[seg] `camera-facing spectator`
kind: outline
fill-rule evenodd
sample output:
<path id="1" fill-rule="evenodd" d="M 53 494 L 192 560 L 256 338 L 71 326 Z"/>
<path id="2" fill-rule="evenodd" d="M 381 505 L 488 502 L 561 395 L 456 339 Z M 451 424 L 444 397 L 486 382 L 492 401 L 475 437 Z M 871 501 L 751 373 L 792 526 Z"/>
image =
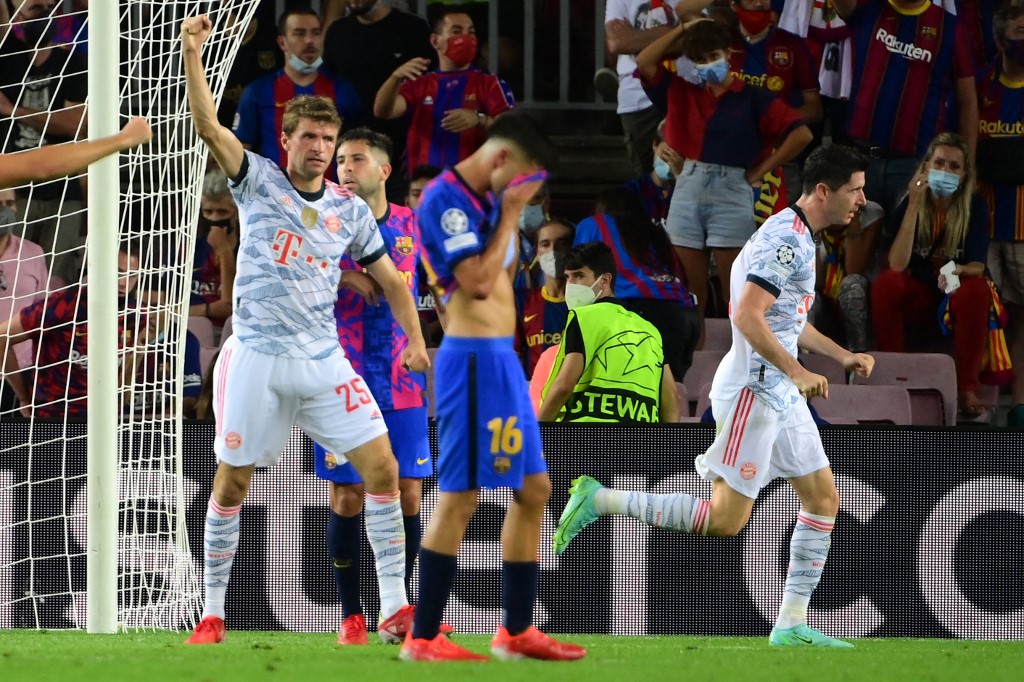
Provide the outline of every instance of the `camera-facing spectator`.
<path id="1" fill-rule="evenodd" d="M 408 164 L 410 169 L 420 164 L 428 163 L 442 168 L 453 165 L 466 158 L 481 146 L 487 137 L 487 129 L 498 115 L 514 107 L 514 96 L 505 81 L 474 66 L 478 48 L 474 25 L 470 16 L 457 6 L 441 9 L 433 26 L 430 41 L 437 54 L 439 69 L 429 72 L 430 61 L 421 57 L 413 58 L 400 66 L 387 78 L 377 92 L 374 104 L 374 116 L 389 120 L 408 115 L 409 123 L 407 139 Z"/>
<path id="2" fill-rule="evenodd" d="M 731 266 L 741 248 L 755 230 L 754 205 L 766 173 L 795 158 L 814 137 L 798 112 L 767 90 L 747 85 L 731 73 L 728 60 L 732 42 L 731 29 L 710 20 L 698 20 L 686 26 L 680 25 L 648 46 L 636 57 L 644 88 L 655 104 L 666 111 L 665 142 L 687 160 L 676 182 L 667 222 L 667 232 L 679 258 L 690 290 L 696 295 L 702 318 L 706 303 L 710 258 L 712 252 L 721 278 L 724 298 L 728 301 Z M 666 71 L 662 59 L 677 45 L 694 64 L 701 84 L 696 84 Z"/>
<path id="3" fill-rule="evenodd" d="M 998 55 L 977 78 L 979 114 L 978 166 L 979 192 L 988 204 L 992 219 L 992 230 L 987 263 L 1009 314 L 1008 338 L 1012 363 L 1016 371 L 1012 398 L 1013 406 L 1007 417 L 1007 426 L 1024 428 L 1024 207 L 1019 199 L 1024 191 L 1024 132 L 1021 127 L 1024 116 L 1024 89 L 1016 85 L 1024 81 L 1024 0 L 1008 0 L 996 13 L 992 23 Z"/>
<path id="4" fill-rule="evenodd" d="M 975 171 L 966 141 L 956 133 L 942 133 L 933 140 L 892 219 L 892 223 L 899 226 L 888 256 L 889 270 L 882 272 L 872 286 L 871 305 L 875 336 L 879 350 L 897 352 L 907 351 L 913 343 L 922 344 L 940 337 L 944 315 L 953 334 L 961 419 L 985 418 L 992 406 L 983 405 L 977 394 L 986 346 L 989 341 L 989 322 L 994 300 L 986 269 L 990 220 L 986 204 L 974 191 Z M 985 369 L 991 372 L 1006 371 L 1008 367 L 990 366 Z M 954 265 L 951 270 L 941 270 L 951 260 Z"/>
<path id="5" fill-rule="evenodd" d="M 202 190 L 200 222 L 195 247 L 192 276 L 189 314 L 210 318 L 216 328 L 222 328 L 225 321 L 233 312 L 232 294 L 236 265 L 236 256 L 239 240 L 239 222 L 238 209 L 231 195 L 225 174 L 218 168 L 208 172 L 205 177 Z"/>
<path id="6" fill-rule="evenodd" d="M 524 354 L 526 377 L 531 376 L 542 353 L 548 348 L 558 345 L 567 320 L 568 310 L 564 298 L 565 280 L 563 264 L 565 256 L 573 244 L 574 226 L 562 220 L 551 220 L 544 223 L 536 232 L 536 258 L 543 275 L 543 283 L 533 287 L 526 291 L 519 309 L 521 344 Z"/>
<path id="7" fill-rule="evenodd" d="M 327 97 L 334 103 L 343 122 L 343 130 L 357 126 L 362 116 L 362 106 L 357 93 L 348 81 L 322 69 L 324 42 L 319 15 L 309 7 L 285 10 L 278 22 L 278 45 L 285 58 L 284 69 L 254 81 L 243 91 L 232 129 L 245 148 L 255 151 L 265 157 L 285 164 L 286 159 L 281 128 L 284 106 L 288 101 L 302 95 L 315 95 Z M 327 177 L 332 180 L 337 178 L 333 161 Z"/>

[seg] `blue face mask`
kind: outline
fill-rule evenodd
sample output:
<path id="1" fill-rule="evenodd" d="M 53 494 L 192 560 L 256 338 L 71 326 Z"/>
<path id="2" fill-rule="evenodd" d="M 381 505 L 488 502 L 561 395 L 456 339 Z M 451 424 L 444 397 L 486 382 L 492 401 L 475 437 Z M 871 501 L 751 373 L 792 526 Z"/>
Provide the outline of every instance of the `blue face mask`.
<path id="1" fill-rule="evenodd" d="M 944 198 L 950 196 L 959 188 L 960 182 L 960 176 L 950 172 L 936 169 L 929 169 L 928 174 L 928 181 L 930 189 L 937 197 Z"/>
<path id="2" fill-rule="evenodd" d="M 534 232 L 542 226 L 546 219 L 543 205 L 539 204 L 525 206 L 520 215 L 519 220 L 519 229 L 529 234 Z"/>
<path id="3" fill-rule="evenodd" d="M 288 61 L 289 65 L 295 70 L 304 75 L 309 75 L 318 71 L 318 70 L 323 63 L 322 57 L 318 57 L 313 63 L 307 63 L 294 54 L 291 54 Z"/>
<path id="4" fill-rule="evenodd" d="M 704 82 L 715 85 L 720 84 L 724 82 L 729 72 L 729 65 L 725 58 L 722 58 L 706 64 L 695 64 L 696 71 L 700 79 Z"/>
<path id="5" fill-rule="evenodd" d="M 655 174 L 663 181 L 668 181 L 672 179 L 673 175 L 672 169 L 666 161 L 659 157 L 655 157 L 653 167 Z"/>

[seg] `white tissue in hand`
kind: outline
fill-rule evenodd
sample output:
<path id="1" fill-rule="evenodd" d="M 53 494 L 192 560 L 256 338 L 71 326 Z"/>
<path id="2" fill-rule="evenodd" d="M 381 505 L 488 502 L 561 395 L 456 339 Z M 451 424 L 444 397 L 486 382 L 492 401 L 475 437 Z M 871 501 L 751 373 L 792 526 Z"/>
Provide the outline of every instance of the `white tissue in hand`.
<path id="1" fill-rule="evenodd" d="M 940 274 L 944 275 L 946 280 L 946 286 L 944 291 L 948 294 L 953 292 L 960 287 L 960 279 L 958 275 L 954 274 L 954 270 L 957 267 L 955 262 L 951 260 L 944 265 L 939 270 Z"/>

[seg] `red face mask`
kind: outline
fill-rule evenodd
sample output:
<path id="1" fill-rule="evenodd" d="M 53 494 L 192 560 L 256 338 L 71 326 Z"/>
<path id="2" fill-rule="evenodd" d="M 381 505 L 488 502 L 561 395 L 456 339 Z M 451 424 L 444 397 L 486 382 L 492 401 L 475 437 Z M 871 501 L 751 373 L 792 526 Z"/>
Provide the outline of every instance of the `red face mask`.
<path id="1" fill-rule="evenodd" d="M 471 34 L 461 34 L 448 38 L 445 54 L 454 63 L 456 67 L 461 68 L 471 64 L 476 58 L 478 47 L 478 43 L 475 35 Z"/>
<path id="2" fill-rule="evenodd" d="M 737 16 L 739 23 L 747 34 L 753 36 L 758 35 L 774 22 L 773 12 L 770 10 L 749 10 L 745 9 L 737 3 L 733 3 L 733 8 Z"/>

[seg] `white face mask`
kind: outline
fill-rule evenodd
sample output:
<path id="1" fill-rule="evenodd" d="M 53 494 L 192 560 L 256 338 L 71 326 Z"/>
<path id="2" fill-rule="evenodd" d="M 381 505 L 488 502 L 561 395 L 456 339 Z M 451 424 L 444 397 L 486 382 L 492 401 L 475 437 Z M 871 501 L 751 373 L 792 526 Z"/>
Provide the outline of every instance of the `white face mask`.
<path id="1" fill-rule="evenodd" d="M 538 261 L 541 269 L 545 276 L 549 278 L 556 278 L 558 275 L 559 258 L 555 251 L 550 251 L 538 256 Z"/>
<path id="2" fill-rule="evenodd" d="M 307 63 L 294 54 L 290 54 L 288 62 L 289 66 L 303 75 L 309 75 L 317 72 L 320 67 L 323 63 L 322 57 L 318 57 L 313 63 Z"/>
<path id="3" fill-rule="evenodd" d="M 565 285 L 565 301 L 570 311 L 580 307 L 592 304 L 596 301 L 596 294 L 593 289 L 593 285 L 590 286 L 577 283 L 570 282 Z"/>

